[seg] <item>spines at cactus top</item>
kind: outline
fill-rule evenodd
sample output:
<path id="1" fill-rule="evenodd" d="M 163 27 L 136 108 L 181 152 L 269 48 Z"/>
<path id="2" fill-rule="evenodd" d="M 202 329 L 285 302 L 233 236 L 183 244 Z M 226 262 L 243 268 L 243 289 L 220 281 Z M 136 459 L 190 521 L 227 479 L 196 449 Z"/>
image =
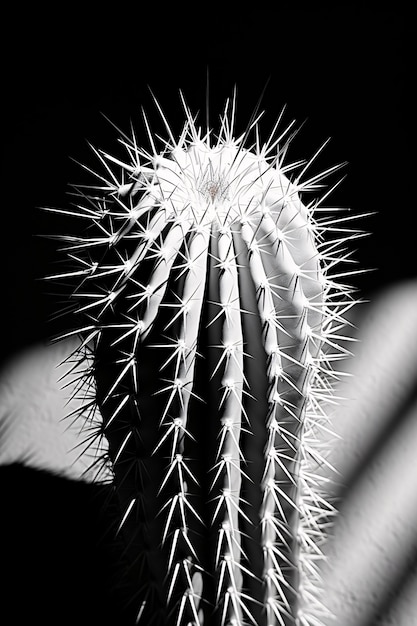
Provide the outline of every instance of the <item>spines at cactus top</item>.
<path id="1" fill-rule="evenodd" d="M 79 412 L 91 428 L 86 440 L 88 447 L 99 441 L 99 464 L 110 470 L 121 506 L 120 525 L 133 566 L 129 574 L 140 624 L 199 625 L 318 626 L 325 617 L 319 572 L 323 543 L 335 511 L 323 489 L 329 409 L 334 402 L 332 361 L 344 355 L 338 344 L 345 311 L 355 303 L 349 287 L 336 281 L 348 272 L 335 273 L 333 268 L 349 259 L 345 244 L 359 233 L 338 226 L 343 218 L 319 219 L 320 200 L 305 204 L 304 194 L 315 191 L 337 166 L 303 181 L 310 163 L 285 166 L 282 161 L 288 147 L 290 126 L 278 136 L 276 127 L 265 145 L 260 144 L 256 118 L 244 136 L 234 137 L 235 99 L 226 103 L 217 139 L 201 131 L 184 102 L 186 124 L 176 140 L 158 104 L 169 137 L 159 151 L 147 120 L 151 151 L 140 150 L 135 139 L 121 138 L 128 155 L 127 162 L 95 150 L 104 174 L 97 174 L 98 183 L 81 194 L 82 201 L 67 213 L 86 219 L 87 227 L 83 236 L 62 236 L 71 265 L 65 273 L 49 277 L 79 280 L 71 294 L 74 313 L 86 321 L 65 335 L 80 335 L 80 346 L 71 357 L 78 380 L 77 394 L 85 397 Z M 247 146 L 250 130 L 255 131 L 255 144 Z"/>

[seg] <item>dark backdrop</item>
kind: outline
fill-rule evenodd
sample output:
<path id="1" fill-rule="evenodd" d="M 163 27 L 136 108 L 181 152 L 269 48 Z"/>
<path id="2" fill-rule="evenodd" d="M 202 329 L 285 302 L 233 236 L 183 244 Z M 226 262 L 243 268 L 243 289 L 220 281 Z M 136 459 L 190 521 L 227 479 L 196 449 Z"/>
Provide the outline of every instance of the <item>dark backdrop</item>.
<path id="1" fill-rule="evenodd" d="M 412 63 L 409 56 L 410 17 L 399 10 L 370 10 L 355 8 L 328 10 L 297 10 L 257 4 L 235 12 L 212 4 L 192 9 L 170 9 L 167 14 L 158 2 L 152 10 L 139 3 L 128 6 L 110 4 L 96 13 L 70 10 L 14 9 L 4 21 L 3 76 L 2 146 L 4 150 L 2 202 L 2 243 L 1 250 L 3 358 L 25 345 L 60 331 L 66 321 L 48 321 L 58 306 L 55 298 L 47 295 L 48 286 L 38 279 L 54 270 L 56 243 L 38 236 L 47 233 L 68 231 L 73 226 L 38 209 L 42 206 L 63 206 L 67 201 L 68 183 L 78 183 L 84 174 L 72 159 L 95 164 L 86 141 L 114 151 L 118 135 L 102 113 L 127 132 L 132 118 L 140 141 L 146 142 L 139 108 L 144 105 L 152 121 L 155 116 L 148 85 L 152 88 L 176 131 L 184 121 L 177 90 L 181 87 L 192 109 L 204 112 L 207 74 L 209 69 L 211 122 L 215 126 L 224 101 L 238 85 L 238 128 L 243 129 L 267 81 L 263 104 L 266 114 L 260 128 L 266 134 L 284 105 L 286 119 L 305 123 L 290 151 L 291 160 L 311 156 L 327 137 L 333 137 L 316 165 L 323 168 L 347 160 L 346 178 L 327 203 L 350 207 L 353 213 L 378 212 L 360 224 L 373 235 L 356 243 L 358 266 L 377 269 L 354 280 L 364 297 L 384 286 L 416 275 L 413 211 L 414 192 L 410 162 Z"/>
<path id="2" fill-rule="evenodd" d="M 1 284 L 2 358 L 66 328 L 67 319 L 49 320 L 60 305 L 40 277 L 55 271 L 56 243 L 38 235 L 69 231 L 73 224 L 40 211 L 39 206 L 64 206 L 68 201 L 68 183 L 78 183 L 84 174 L 71 158 L 90 164 L 92 156 L 86 140 L 114 152 L 117 135 L 102 113 L 126 131 L 132 118 L 140 140 L 146 142 L 139 106 L 144 105 L 152 121 L 156 121 L 148 86 L 152 88 L 177 132 L 184 122 L 177 91 L 182 88 L 192 109 L 204 111 L 207 66 L 210 74 L 210 101 L 213 126 L 235 83 L 238 89 L 238 128 L 243 129 L 267 81 L 263 104 L 266 114 L 260 129 L 266 133 L 286 103 L 286 120 L 306 121 L 289 154 L 294 160 L 312 155 L 326 138 L 333 137 L 316 165 L 321 169 L 346 160 L 346 178 L 327 202 L 351 208 L 352 213 L 377 212 L 360 224 L 373 234 L 356 242 L 358 266 L 377 270 L 353 279 L 364 299 L 394 283 L 416 277 L 414 207 L 414 181 L 410 162 L 411 98 L 414 68 L 410 58 L 411 18 L 397 9 L 372 11 L 363 9 L 290 10 L 275 2 L 273 10 L 256 3 L 237 13 L 209 3 L 165 14 L 161 2 L 150 9 L 141 4 L 102 3 L 103 8 L 95 14 L 63 4 L 43 12 L 37 3 L 32 10 L 20 4 L 3 16 L 1 144 L 3 149 L 2 179 Z M 0 479 L 6 515 L 2 517 L 2 546 L 9 585 L 4 596 L 10 623 L 79 624 L 134 623 L 121 617 L 120 597 L 111 595 L 114 560 L 113 544 L 99 541 L 112 522 L 111 513 L 99 516 L 106 493 L 97 488 L 15 466 L 3 468 Z"/>

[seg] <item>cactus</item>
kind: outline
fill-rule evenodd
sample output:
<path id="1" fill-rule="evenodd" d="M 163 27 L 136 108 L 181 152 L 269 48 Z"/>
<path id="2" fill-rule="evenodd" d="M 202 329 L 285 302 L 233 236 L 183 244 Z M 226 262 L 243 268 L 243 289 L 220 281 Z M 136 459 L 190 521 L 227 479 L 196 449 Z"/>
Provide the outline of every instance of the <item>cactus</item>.
<path id="1" fill-rule="evenodd" d="M 235 96 L 226 101 L 217 138 L 201 130 L 181 95 L 187 122 L 176 140 L 159 104 L 155 101 L 168 136 L 160 150 L 144 113 L 151 151 L 139 148 L 135 136 L 121 135 L 128 162 L 93 148 L 102 168 L 95 186 L 76 190 L 81 200 L 70 209 L 48 209 L 85 219 L 88 226 L 83 236 L 61 236 L 71 268 L 50 278 L 77 282 L 70 296 L 74 315 L 85 320 L 62 336 L 80 336 L 80 345 L 70 357 L 81 407 L 71 415 L 83 417 L 87 446 L 101 450 L 94 462 L 98 474 L 108 472 L 121 506 L 119 531 L 126 541 L 139 624 L 200 625 L 319 626 L 327 616 L 319 577 L 323 546 L 337 509 L 325 497 L 327 437 L 337 375 L 332 365 L 348 352 L 338 345 L 345 312 L 355 303 L 351 288 L 337 280 L 350 272 L 335 273 L 333 268 L 350 259 L 344 243 L 359 234 L 338 224 L 351 217 L 317 217 L 329 192 L 305 205 L 300 196 L 321 188 L 323 179 L 341 166 L 335 166 L 304 181 L 307 170 L 322 148 L 309 161 L 284 165 L 294 123 L 278 134 L 281 115 L 266 143 L 260 143 L 256 110 L 244 134 L 235 139 Z"/>

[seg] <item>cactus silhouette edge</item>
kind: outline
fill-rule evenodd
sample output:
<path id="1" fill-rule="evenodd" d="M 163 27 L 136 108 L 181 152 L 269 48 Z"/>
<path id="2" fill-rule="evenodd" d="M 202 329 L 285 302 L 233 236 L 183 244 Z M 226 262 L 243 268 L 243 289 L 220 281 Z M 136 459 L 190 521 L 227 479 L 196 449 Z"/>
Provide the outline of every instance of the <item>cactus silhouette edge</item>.
<path id="1" fill-rule="evenodd" d="M 137 623 L 182 626 L 289 626 L 320 626 L 328 618 L 320 576 L 323 547 L 337 509 L 326 499 L 327 459 L 335 383 L 341 374 L 332 367 L 349 352 L 338 343 L 344 340 L 345 313 L 356 303 L 353 289 L 339 280 L 352 273 L 338 266 L 350 261 L 349 242 L 362 234 L 345 223 L 353 218 L 336 215 L 321 205 L 330 192 L 304 205 L 304 195 L 314 194 L 339 165 L 306 179 L 306 172 L 324 146 L 307 162 L 284 165 L 294 123 L 279 131 L 281 115 L 265 144 L 260 142 L 257 111 L 242 136 L 234 137 L 236 94 L 226 102 L 217 137 L 210 128 L 203 132 L 181 95 L 186 121 L 177 140 L 155 99 L 168 138 L 163 141 L 154 135 L 144 114 L 150 149 L 139 148 L 134 133 L 119 137 L 128 155 L 125 161 L 93 148 L 102 172 L 92 172 L 97 184 L 76 189 L 78 198 L 71 209 L 46 209 L 80 218 L 87 225 L 83 235 L 60 235 L 68 268 L 47 278 L 72 284 L 69 300 L 77 325 L 59 338 L 80 337 L 78 348 L 69 356 L 69 376 L 81 405 L 68 417 L 83 418 L 86 450 L 96 450 L 93 465 L 98 480 L 109 480 L 117 492 L 121 509 L 119 529 L 131 558 L 130 578 L 136 581 Z"/>

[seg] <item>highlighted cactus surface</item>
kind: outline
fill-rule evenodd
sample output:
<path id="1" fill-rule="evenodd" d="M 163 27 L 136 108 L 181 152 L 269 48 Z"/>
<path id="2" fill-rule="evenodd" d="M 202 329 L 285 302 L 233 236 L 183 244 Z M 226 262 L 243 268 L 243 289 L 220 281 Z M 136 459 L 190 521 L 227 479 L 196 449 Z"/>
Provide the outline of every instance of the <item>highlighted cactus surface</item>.
<path id="1" fill-rule="evenodd" d="M 320 579 L 322 548 L 336 509 L 325 497 L 326 451 L 336 375 L 331 366 L 347 352 L 338 346 L 345 312 L 355 303 L 350 288 L 337 280 L 349 272 L 334 269 L 350 259 L 345 242 L 359 235 L 340 223 L 349 218 L 329 217 L 315 194 L 338 165 L 309 178 L 306 173 L 318 152 L 307 162 L 284 165 L 292 124 L 281 132 L 279 119 L 266 144 L 260 143 L 256 113 L 243 136 L 235 137 L 235 100 L 226 103 L 218 134 L 202 131 L 183 100 L 186 120 L 182 134 L 176 139 L 157 103 L 167 137 L 161 148 L 145 117 L 151 150 L 140 149 L 134 135 L 119 139 L 128 152 L 125 161 L 95 149 L 101 173 L 96 173 L 95 186 L 82 189 L 73 208 L 63 211 L 87 223 L 83 236 L 63 236 L 69 271 L 49 277 L 78 283 L 70 294 L 75 316 L 85 321 L 64 336 L 80 335 L 80 348 L 71 356 L 88 444 L 101 450 L 94 462 L 98 475 L 106 469 L 118 493 L 121 513 L 119 531 L 125 540 L 139 624 L 200 625 L 318 626 L 326 617 Z"/>

